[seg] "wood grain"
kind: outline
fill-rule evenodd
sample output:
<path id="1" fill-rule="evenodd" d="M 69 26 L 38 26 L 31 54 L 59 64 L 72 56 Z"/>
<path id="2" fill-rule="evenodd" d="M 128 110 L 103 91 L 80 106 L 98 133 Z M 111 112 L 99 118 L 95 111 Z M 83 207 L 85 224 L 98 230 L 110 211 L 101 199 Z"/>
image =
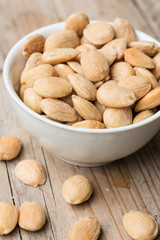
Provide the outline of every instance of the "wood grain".
<path id="1" fill-rule="evenodd" d="M 47 215 L 47 223 L 41 231 L 33 233 L 28 232 L 16 227 L 12 234 L 0 238 L 7 240 L 17 239 L 30 240 L 43 239 L 63 240 L 67 239 L 67 234 L 71 226 L 78 218 L 86 216 L 96 216 L 100 222 L 102 230 L 99 240 L 128 240 L 130 239 L 123 227 L 122 222 L 122 218 L 125 213 L 132 209 L 138 209 L 142 211 L 148 212 L 157 219 L 158 225 L 160 222 L 160 133 L 148 144 L 138 152 L 128 157 L 104 167 L 94 168 L 90 168 L 74 167 L 59 161 L 39 146 L 24 130 L 20 124 L 13 110 L 3 82 L 2 72 L 4 60 L 10 48 L 22 37 L 34 29 L 63 20 L 70 14 L 77 11 L 82 11 L 86 13 L 90 19 L 98 19 L 111 21 L 118 16 L 126 18 L 130 20 L 136 28 L 145 32 L 160 40 L 159 30 L 160 26 L 160 2 L 153 0 L 92 0 L 44 0 L 0 0 L 0 27 L 1 31 L 0 46 L 0 136 L 11 135 L 19 136 L 23 143 L 23 150 L 18 158 L 12 161 L 6 162 L 0 161 L 0 201 L 7 201 L 13 203 L 19 208 L 22 203 L 26 201 L 37 201 L 44 207 Z M 71 206 L 64 201 L 61 192 L 64 180 L 77 173 L 83 174 L 89 178 L 94 188 L 94 193 L 89 201 L 79 206 Z M 26 186 L 17 180 L 14 173 L 14 169 L 17 163 L 23 159 L 34 159 L 41 162 L 45 166 L 48 177 L 45 185 L 37 188 Z"/>

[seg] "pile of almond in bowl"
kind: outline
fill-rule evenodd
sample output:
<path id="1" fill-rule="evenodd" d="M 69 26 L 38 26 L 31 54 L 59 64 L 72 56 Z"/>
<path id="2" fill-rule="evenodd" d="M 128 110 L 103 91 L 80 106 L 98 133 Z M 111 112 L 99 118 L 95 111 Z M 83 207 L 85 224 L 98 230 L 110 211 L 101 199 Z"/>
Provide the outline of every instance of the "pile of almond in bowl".
<path id="1" fill-rule="evenodd" d="M 116 18 L 112 25 L 105 22 L 99 22 L 89 23 L 89 18 L 83 13 L 80 12 L 70 15 L 66 21 L 65 29 L 50 35 L 46 40 L 44 36 L 38 34 L 28 37 L 24 43 L 23 54 L 27 61 L 20 78 L 21 87 L 20 90 L 20 96 L 24 103 L 34 111 L 51 120 L 61 123 L 76 127 L 97 129 L 110 128 L 125 126 L 139 122 L 151 116 L 157 111 L 160 104 L 160 88 L 159 84 L 160 74 L 160 56 L 159 47 L 156 43 L 147 41 L 138 41 L 136 33 L 132 25 L 128 20 L 120 18 Z"/>

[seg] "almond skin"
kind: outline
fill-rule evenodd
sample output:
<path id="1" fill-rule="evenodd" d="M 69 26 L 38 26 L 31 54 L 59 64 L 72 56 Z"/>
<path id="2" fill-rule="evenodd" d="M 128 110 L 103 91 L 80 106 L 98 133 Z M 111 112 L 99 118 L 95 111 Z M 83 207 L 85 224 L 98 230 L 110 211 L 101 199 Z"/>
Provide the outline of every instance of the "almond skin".
<path id="1" fill-rule="evenodd" d="M 152 59 L 141 51 L 137 49 L 133 48 L 129 48 L 125 50 L 124 55 L 125 62 L 129 63 L 131 66 L 138 67 L 142 67 L 150 69 L 153 69 L 155 66 L 155 64 L 154 64 Z"/>
<path id="2" fill-rule="evenodd" d="M 148 109 L 151 109 L 156 107 L 160 105 L 160 87 L 158 87 L 152 90 L 141 99 L 138 102 L 135 107 L 135 111 L 138 112 Z"/>
<path id="3" fill-rule="evenodd" d="M 136 41 L 137 40 L 137 36 L 135 31 L 131 23 L 126 19 L 120 18 L 116 18 L 113 23 L 114 31 L 115 29 L 116 38 L 126 38 L 127 42 L 127 44 L 128 44 L 133 41 Z"/>
<path id="4" fill-rule="evenodd" d="M 100 225 L 98 221 L 95 217 L 85 217 L 80 219 L 73 225 L 68 234 L 68 240 L 83 240 L 97 240 L 99 236 L 100 232 Z"/>
<path id="5" fill-rule="evenodd" d="M 144 111 L 143 111 L 139 113 L 135 116 L 133 120 L 133 124 L 136 123 L 140 122 L 152 116 L 153 114 L 154 116 L 154 112 L 150 110 L 146 110 Z"/>
<path id="6" fill-rule="evenodd" d="M 34 91 L 42 97 L 47 98 L 59 98 L 64 97 L 68 95 L 72 92 L 72 86 L 68 80 L 57 77 L 45 77 L 47 78 L 42 78 L 34 82 Z"/>
<path id="7" fill-rule="evenodd" d="M 87 79 L 82 76 L 78 74 L 72 74 L 68 76 L 71 84 L 73 88 L 77 94 L 79 96 L 86 99 L 87 100 L 92 101 L 96 99 L 96 93 L 97 91 L 93 83 Z"/>
<path id="8" fill-rule="evenodd" d="M 83 34 L 83 31 L 85 27 L 89 24 L 89 20 L 86 14 L 85 14 L 81 12 L 77 12 L 72 14 L 67 18 L 66 23 L 66 24 L 65 28 L 67 29 L 74 30 L 80 38 Z"/>
<path id="9" fill-rule="evenodd" d="M 123 78 L 130 76 L 131 76 L 135 75 L 134 70 L 128 63 L 122 62 L 117 62 L 115 63 L 111 66 L 110 71 L 111 79 L 119 81 Z"/>
<path id="10" fill-rule="evenodd" d="M 96 22 L 87 25 L 83 32 L 84 36 L 90 43 L 98 45 L 102 45 L 110 41 L 114 38 L 114 31 L 113 27 L 109 24 L 105 22 Z"/>
<path id="11" fill-rule="evenodd" d="M 153 89 L 157 87 L 158 87 L 158 83 L 156 79 L 152 73 L 147 69 L 145 68 L 135 67 L 135 70 L 136 76 L 141 76 L 146 78 L 150 81 L 151 85 L 152 90 Z"/>
<path id="12" fill-rule="evenodd" d="M 75 31 L 71 30 L 63 30 L 54 33 L 48 37 L 45 43 L 44 50 L 45 51 L 51 51 L 55 49 L 53 48 L 74 48 L 78 46 L 79 44 L 79 38 L 76 33 Z"/>
<path id="13" fill-rule="evenodd" d="M 125 126 L 132 124 L 132 111 L 130 107 L 125 107 L 127 108 L 106 108 L 106 109 L 103 115 L 104 124 L 105 124 L 107 128 L 113 128 Z"/>
<path id="14" fill-rule="evenodd" d="M 116 54 L 116 50 L 112 47 L 110 45 L 109 47 L 107 43 L 106 45 L 104 45 L 101 49 L 97 50 L 104 55 L 107 59 L 109 66 L 112 65 L 116 58 L 117 52 Z"/>
<path id="15" fill-rule="evenodd" d="M 60 63 L 66 62 L 71 60 L 77 56 L 78 55 L 78 51 L 74 50 L 76 49 L 70 48 L 55 48 L 51 51 L 47 51 L 43 53 L 42 59 L 43 63 L 47 63 L 53 65 Z"/>
<path id="16" fill-rule="evenodd" d="M 147 41 L 134 41 L 130 43 L 129 46 L 130 48 L 134 48 L 138 49 L 142 51 L 147 55 L 151 57 L 153 57 L 158 53 L 160 49 L 158 45 L 156 43 Z"/>
<path id="17" fill-rule="evenodd" d="M 153 74 L 156 78 L 158 81 L 160 78 L 160 53 L 159 53 L 153 58 L 153 62 L 155 65 L 155 67 L 152 71 Z"/>
<path id="18" fill-rule="evenodd" d="M 94 120 L 83 120 L 85 121 L 81 121 L 73 124 L 72 126 L 81 128 L 96 129 L 104 129 L 105 127 L 106 126 L 102 123 L 98 121 Z"/>
<path id="19" fill-rule="evenodd" d="M 89 51 L 83 52 L 81 55 L 81 66 L 83 75 L 89 80 L 94 82 L 95 81 L 99 81 L 103 79 L 108 75 L 109 71 L 109 67 L 108 62 L 105 56 L 97 51 L 95 50 L 91 50 Z"/>
<path id="20" fill-rule="evenodd" d="M 68 104 L 62 101 L 54 99 L 52 99 L 46 98 L 48 99 L 43 99 L 41 102 L 41 108 L 42 112 L 43 112 L 50 118 L 57 121 L 64 122 L 72 122 L 77 120 L 77 116 L 75 110 Z"/>
<path id="21" fill-rule="evenodd" d="M 31 54 L 37 52 L 41 52 L 42 54 L 43 50 L 45 41 L 45 37 L 39 34 L 34 34 L 36 35 L 29 36 L 25 41 L 23 48 L 23 56 L 26 56 L 24 57 L 29 58 Z"/>
<path id="22" fill-rule="evenodd" d="M 93 120 L 102 121 L 102 115 L 96 107 L 90 102 L 85 99 L 78 96 L 73 95 L 72 98 L 73 103 L 76 110 L 79 114 L 79 115 L 86 120 Z"/>
<path id="23" fill-rule="evenodd" d="M 64 64 L 58 64 L 54 66 L 54 68 L 58 77 L 69 80 L 68 77 L 68 75 L 74 73 L 74 72 L 68 65 Z"/>
<path id="24" fill-rule="evenodd" d="M 108 107 L 119 108 L 127 107 L 132 105 L 136 100 L 135 94 L 130 90 L 126 88 L 119 86 L 115 84 L 108 84 L 107 82 L 101 86 L 97 91 L 97 100 L 103 105 Z"/>
<path id="25" fill-rule="evenodd" d="M 131 90 L 135 95 L 137 100 L 138 100 L 147 94 L 151 89 L 151 85 L 150 81 L 146 78 L 137 76 L 129 76 L 131 77 L 127 77 L 120 80 L 122 81 L 119 81 L 118 85 L 121 86 L 126 87 L 126 88 Z"/>

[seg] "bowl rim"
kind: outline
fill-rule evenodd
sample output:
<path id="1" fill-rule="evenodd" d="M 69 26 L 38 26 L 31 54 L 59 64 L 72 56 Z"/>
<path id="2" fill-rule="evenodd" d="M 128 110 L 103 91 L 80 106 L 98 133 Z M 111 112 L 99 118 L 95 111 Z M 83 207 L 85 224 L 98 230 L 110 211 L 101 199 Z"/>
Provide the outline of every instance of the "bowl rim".
<path id="1" fill-rule="evenodd" d="M 3 77 L 5 85 L 6 88 L 9 94 L 16 104 L 33 117 L 43 122 L 52 126 L 56 127 L 69 131 L 84 133 L 106 134 L 117 133 L 128 131 L 144 126 L 154 121 L 160 117 L 160 110 L 152 116 L 140 122 L 126 126 L 118 127 L 119 128 L 101 129 L 91 129 L 74 127 L 60 123 L 56 122 L 53 120 L 48 119 L 35 112 L 25 105 L 18 95 L 17 94 L 11 83 L 10 79 L 10 75 L 12 63 L 17 50 L 19 49 L 19 44 L 20 46 L 24 42 L 27 37 L 33 34 L 40 33 L 40 32 L 54 27 L 63 26 L 65 25 L 65 22 L 59 22 L 57 23 L 48 25 L 37 29 L 33 31 L 26 35 L 17 42 L 10 50 L 5 60 L 3 68 Z M 141 31 L 137 30 L 136 29 L 136 33 L 139 35 L 143 35 L 150 38 L 153 42 L 157 43 L 160 47 L 160 43 L 155 39 L 149 35 Z M 92 22 L 96 22 L 100 20 L 92 20 L 94 21 L 89 21 Z M 111 22 L 107 22 L 111 24 L 113 23 Z"/>

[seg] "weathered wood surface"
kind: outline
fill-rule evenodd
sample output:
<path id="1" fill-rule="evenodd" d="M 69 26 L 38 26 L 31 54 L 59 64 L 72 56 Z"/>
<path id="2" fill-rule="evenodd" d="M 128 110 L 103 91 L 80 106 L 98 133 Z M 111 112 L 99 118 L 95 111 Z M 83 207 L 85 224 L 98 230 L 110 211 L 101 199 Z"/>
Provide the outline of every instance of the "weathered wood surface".
<path id="1" fill-rule="evenodd" d="M 132 209 L 137 209 L 148 212 L 155 217 L 160 225 L 160 133 L 148 144 L 142 149 L 133 155 L 104 167 L 94 168 L 89 169 L 80 167 L 74 167 L 57 160 L 37 144 L 20 125 L 10 103 L 8 95 L 4 87 L 2 73 L 4 60 L 10 48 L 22 37 L 34 29 L 53 23 L 60 21 L 65 20 L 68 15 L 76 11 L 81 11 L 86 12 L 91 19 L 102 19 L 112 21 L 115 17 L 119 16 L 130 19 L 135 27 L 147 33 L 160 40 L 160 36 L 159 32 L 160 26 L 160 2 L 155 0 L 91 0 L 4 0 L 0 0 L 0 88 L 0 136 L 15 135 L 21 138 L 23 142 L 23 150 L 19 157 L 15 160 L 8 162 L 0 162 L 0 201 L 4 200 L 13 203 L 18 207 L 25 201 L 37 201 L 45 208 L 47 215 L 47 222 L 45 226 L 41 231 L 34 233 L 27 232 L 17 227 L 10 235 L 0 238 L 6 240 L 17 239 L 30 240 L 43 239 L 63 240 L 67 239 L 67 233 L 72 225 L 79 217 L 96 215 L 102 227 L 101 240 L 115 240 L 129 239 L 122 225 L 122 217 L 124 213 Z M 64 180 L 75 173 L 81 173 L 88 177 L 92 183 L 94 188 L 94 193 L 89 201 L 79 206 L 70 206 L 64 200 L 61 193 L 62 185 Z M 35 159 L 41 162 L 45 166 L 48 176 L 47 182 L 44 186 L 37 188 L 32 188 L 24 185 L 17 180 L 14 174 L 14 169 L 16 165 L 21 159 Z"/>

